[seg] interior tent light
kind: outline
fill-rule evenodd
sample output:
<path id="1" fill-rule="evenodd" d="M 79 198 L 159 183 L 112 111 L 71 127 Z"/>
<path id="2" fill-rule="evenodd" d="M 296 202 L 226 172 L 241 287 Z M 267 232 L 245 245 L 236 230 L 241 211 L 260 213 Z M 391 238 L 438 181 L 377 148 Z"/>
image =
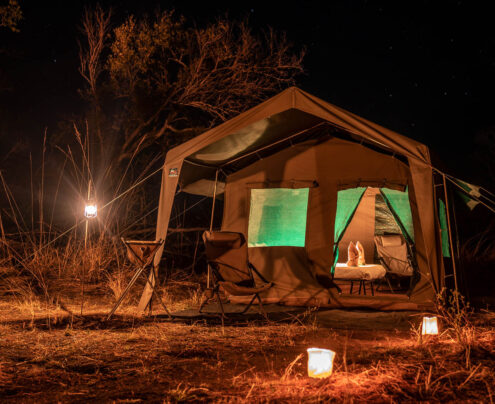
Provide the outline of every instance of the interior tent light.
<path id="1" fill-rule="evenodd" d="M 308 376 L 314 378 L 324 378 L 328 377 L 332 374 L 334 357 L 335 357 L 335 352 L 327 349 L 317 348 L 307 348 L 308 356 Z"/>
<path id="2" fill-rule="evenodd" d="M 422 335 L 438 335 L 438 323 L 436 315 L 435 317 L 423 317 L 422 328 Z"/>
<path id="3" fill-rule="evenodd" d="M 86 203 L 84 211 L 84 216 L 87 218 L 93 218 L 97 216 L 97 205 L 95 201 L 90 200 L 86 202 Z"/>

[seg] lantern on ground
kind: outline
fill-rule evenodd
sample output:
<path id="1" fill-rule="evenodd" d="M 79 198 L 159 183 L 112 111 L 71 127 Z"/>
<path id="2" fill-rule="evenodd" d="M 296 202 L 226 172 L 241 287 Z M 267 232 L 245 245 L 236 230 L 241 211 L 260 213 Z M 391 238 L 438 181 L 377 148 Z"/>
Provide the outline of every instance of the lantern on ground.
<path id="1" fill-rule="evenodd" d="M 86 202 L 84 213 L 85 217 L 89 219 L 89 218 L 93 218 L 97 216 L 97 205 L 95 201 L 90 200 Z"/>
<path id="2" fill-rule="evenodd" d="M 332 373 L 334 357 L 336 353 L 328 349 L 314 348 L 307 349 L 308 355 L 308 376 L 315 378 L 324 378 L 329 377 Z"/>
<path id="3" fill-rule="evenodd" d="M 422 335 L 438 335 L 438 323 L 436 315 L 435 317 L 423 317 L 422 328 Z"/>

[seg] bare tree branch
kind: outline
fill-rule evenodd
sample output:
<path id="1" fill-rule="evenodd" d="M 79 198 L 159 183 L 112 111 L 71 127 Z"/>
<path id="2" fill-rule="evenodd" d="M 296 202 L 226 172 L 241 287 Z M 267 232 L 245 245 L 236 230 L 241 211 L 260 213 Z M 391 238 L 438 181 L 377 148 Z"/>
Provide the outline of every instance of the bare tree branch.
<path id="1" fill-rule="evenodd" d="M 117 159 L 121 161 L 132 157 L 137 149 L 145 150 L 150 146 L 158 143 L 165 149 L 196 135 L 200 131 L 227 120 L 270 96 L 295 83 L 295 77 L 303 72 L 302 63 L 304 51 L 295 52 L 292 45 L 284 35 L 269 29 L 261 36 L 254 35 L 246 22 L 235 22 L 223 17 L 204 27 L 187 27 L 183 18 L 175 15 L 174 11 L 166 11 L 158 14 L 152 19 L 137 19 L 132 16 L 113 30 L 110 41 L 108 57 L 104 58 L 105 38 L 109 29 L 111 13 L 97 7 L 92 14 L 86 13 L 83 22 L 83 31 L 88 43 L 87 51 L 81 53 L 81 73 L 88 84 L 89 93 L 96 99 L 99 85 L 98 80 L 104 66 L 108 72 L 108 85 L 120 107 L 119 117 L 111 120 L 121 122 L 120 130 L 121 144 Z"/>
<path id="2" fill-rule="evenodd" d="M 110 31 L 110 25 L 112 13 L 111 9 L 107 12 L 102 9 L 98 4 L 93 10 L 87 9 L 84 12 L 81 30 L 86 41 L 85 47 L 79 41 L 79 58 L 80 64 L 79 71 L 81 75 L 87 83 L 88 87 L 87 92 L 93 100 L 98 100 L 98 79 L 104 68 L 103 52 L 107 45 L 108 36 Z"/>

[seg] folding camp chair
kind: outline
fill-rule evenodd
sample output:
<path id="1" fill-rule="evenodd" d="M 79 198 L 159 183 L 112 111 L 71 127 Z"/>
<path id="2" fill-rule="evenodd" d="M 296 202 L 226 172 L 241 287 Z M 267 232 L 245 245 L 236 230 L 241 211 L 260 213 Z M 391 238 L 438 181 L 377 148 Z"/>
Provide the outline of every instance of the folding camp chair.
<path id="1" fill-rule="evenodd" d="M 381 263 L 387 271 L 385 278 L 392 293 L 395 292 L 390 282 L 391 278 L 401 279 L 406 278 L 410 278 L 410 285 L 412 281 L 414 271 L 409 252 L 408 246 L 403 236 L 399 234 L 391 234 L 389 235 L 375 236 L 374 239 L 379 259 Z"/>
<path id="2" fill-rule="evenodd" d="M 259 294 L 270 288 L 273 284 L 265 279 L 248 260 L 248 253 L 246 240 L 242 233 L 219 231 L 205 231 L 202 236 L 205 247 L 205 252 L 208 264 L 212 271 L 215 279 L 214 285 L 211 289 L 206 291 L 203 302 L 200 304 L 199 312 L 201 312 L 204 306 L 209 299 L 216 296 L 222 313 L 222 318 L 226 316 L 219 293 L 220 286 L 228 293 L 235 296 L 248 296 L 253 295 L 251 301 L 243 311 L 235 314 L 244 314 L 251 306 L 256 298 L 259 304 L 260 313 L 266 316 Z M 261 287 L 256 286 L 253 272 L 255 272 L 259 278 L 264 283 Z"/>
<path id="3" fill-rule="evenodd" d="M 149 265 L 153 274 L 153 278 L 156 282 L 156 274 L 153 264 L 153 260 L 157 252 L 164 242 L 164 240 L 154 241 L 125 240 L 121 238 L 127 250 L 127 256 L 130 261 L 138 267 L 134 275 L 108 315 L 107 320 L 113 315 L 138 278 Z M 152 299 L 154 295 L 157 298 L 170 318 L 171 315 L 161 298 L 157 295 L 154 284 L 150 281 L 149 276 L 145 276 L 147 281 L 151 287 L 152 291 L 152 296 L 148 306 L 150 314 L 152 309 Z"/>

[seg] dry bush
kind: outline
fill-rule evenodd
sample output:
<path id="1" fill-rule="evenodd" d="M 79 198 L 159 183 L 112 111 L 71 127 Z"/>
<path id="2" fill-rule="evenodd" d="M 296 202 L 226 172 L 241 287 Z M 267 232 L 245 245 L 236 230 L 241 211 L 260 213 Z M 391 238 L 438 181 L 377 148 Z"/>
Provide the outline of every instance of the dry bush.
<path id="1" fill-rule="evenodd" d="M 80 147 L 77 153 L 69 147 L 63 154 L 65 158 L 57 176 L 57 180 L 47 188 L 44 146 L 42 165 L 37 174 L 31 172 L 31 212 L 26 213 L 16 199 L 4 176 L 0 173 L 1 186 L 9 207 L 0 214 L 0 257 L 7 286 L 6 293 L 17 295 L 23 302 L 34 301 L 33 296 L 38 296 L 47 302 L 55 302 L 61 292 L 76 294 L 78 283 L 83 297 L 85 283 L 97 283 L 106 278 L 106 274 L 116 271 L 121 271 L 124 261 L 123 248 L 118 237 L 112 235 L 116 230 L 115 222 L 119 212 L 114 205 L 109 213 L 92 222 L 86 238 L 84 234 L 84 221 L 82 215 L 86 190 L 92 187 L 92 174 L 88 153 L 89 133 L 83 136 L 75 129 L 76 144 Z M 70 221 L 57 221 L 56 212 L 61 205 L 60 200 L 62 178 L 69 182 L 74 206 L 72 227 Z M 125 197 L 119 200 L 120 207 L 125 207 Z M 65 231 L 58 230 L 64 225 L 69 228 Z"/>

